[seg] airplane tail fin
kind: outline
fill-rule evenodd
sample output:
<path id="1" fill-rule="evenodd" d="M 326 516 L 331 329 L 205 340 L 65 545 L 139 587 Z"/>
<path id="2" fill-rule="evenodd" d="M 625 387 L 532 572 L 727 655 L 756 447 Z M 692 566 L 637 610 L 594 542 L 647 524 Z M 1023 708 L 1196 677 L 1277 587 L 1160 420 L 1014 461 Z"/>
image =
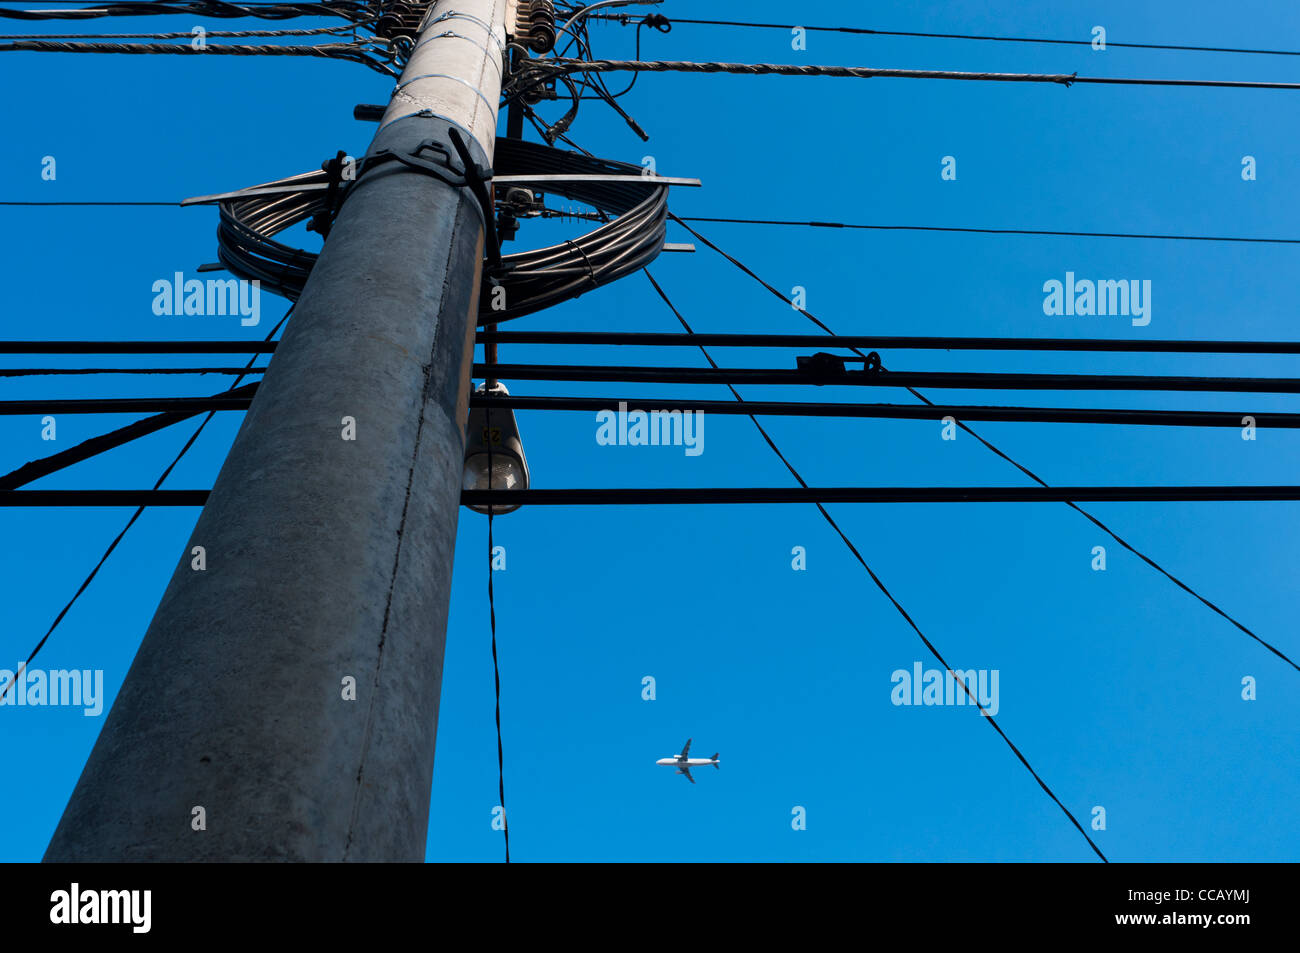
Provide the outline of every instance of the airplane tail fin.
<path id="1" fill-rule="evenodd" d="M 718 752 L 715 752 L 712 757 L 712 761 L 713 765 L 716 769 L 720 770 L 720 766 L 718 762 L 719 754 Z"/>

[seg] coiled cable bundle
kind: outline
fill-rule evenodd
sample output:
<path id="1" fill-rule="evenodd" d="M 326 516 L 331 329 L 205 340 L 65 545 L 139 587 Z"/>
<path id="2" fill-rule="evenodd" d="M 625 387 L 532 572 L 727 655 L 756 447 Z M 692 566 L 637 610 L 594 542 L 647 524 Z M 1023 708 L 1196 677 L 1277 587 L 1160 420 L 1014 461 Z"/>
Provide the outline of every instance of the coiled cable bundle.
<path id="1" fill-rule="evenodd" d="M 495 267 L 485 263 L 478 324 L 493 324 L 547 308 L 622 277 L 651 263 L 662 249 L 666 233 L 668 185 L 642 174 L 640 166 L 592 157 L 521 140 L 503 139 L 497 141 L 494 173 L 499 176 L 574 176 L 535 183 L 542 189 L 594 207 L 605 221 L 587 234 L 550 246 L 503 256 Z M 222 265 L 239 278 L 260 280 L 263 288 L 296 301 L 318 256 L 276 241 L 273 236 L 299 223 L 331 218 L 355 182 L 341 181 L 325 170 L 302 174 L 211 199 L 219 203 L 218 252 Z M 504 189 L 497 187 L 496 205 L 502 207 Z M 592 180 L 583 176 L 615 177 Z"/>

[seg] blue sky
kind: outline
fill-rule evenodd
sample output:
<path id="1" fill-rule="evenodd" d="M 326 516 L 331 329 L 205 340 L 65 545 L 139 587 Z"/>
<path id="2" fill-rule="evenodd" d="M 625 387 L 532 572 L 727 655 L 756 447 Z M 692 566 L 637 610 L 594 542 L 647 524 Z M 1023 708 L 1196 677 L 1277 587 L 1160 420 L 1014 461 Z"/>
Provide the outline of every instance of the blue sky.
<path id="1" fill-rule="evenodd" d="M 714 860 L 1089 861 L 1090 848 L 973 708 L 893 706 L 891 672 L 936 664 L 812 506 L 524 508 L 494 523 L 508 566 L 495 580 L 512 858 L 519 861 Z M 1092 835 L 1112 861 L 1295 860 L 1300 842 L 1293 806 L 1300 791 L 1300 675 L 1060 504 L 836 505 L 833 515 L 953 667 L 999 671 L 999 722 L 1077 818 L 1104 806 L 1108 827 Z M 677 214 L 889 223 L 1295 237 L 1299 164 L 1292 92 L 657 75 L 642 77 L 623 105 L 653 137 L 644 144 L 601 103 L 585 103 L 571 135 L 592 152 L 704 181 L 671 197 Z M 1294 248 L 1272 245 L 781 229 L 712 224 L 699 229 L 782 290 L 806 287 L 808 309 L 841 333 L 1245 339 L 1293 338 Z M 359 154 L 374 128 L 350 118 L 355 102 L 383 103 L 391 83 L 357 64 L 310 60 L 8 54 L 0 58 L 5 97 L 0 200 L 170 200 L 250 185 L 313 168 L 340 148 Z M 267 294 L 259 328 L 231 318 L 154 316 L 151 283 L 216 259 L 212 208 L 0 208 L 4 338 L 261 338 L 284 310 Z M 644 57 L 1161 77 L 1294 80 L 1294 58 L 812 34 L 798 53 L 786 33 L 684 26 L 645 34 Z M 1292 503 L 1087 505 L 1124 537 L 1287 653 L 1300 653 L 1295 621 L 1298 506 Z M 487 603 L 486 518 L 461 511 L 427 849 L 429 861 L 501 860 Z M 1113 41 L 1300 49 L 1300 12 L 1288 4 L 1002 2 L 919 4 L 805 4 L 807 22 L 908 30 L 1087 38 L 1101 24 Z M 1300 436 L 1280 430 L 1243 442 L 1237 430 L 976 423 L 976 429 L 1052 484 L 1294 483 Z M 702 456 L 669 447 L 599 447 L 589 413 L 519 414 L 534 487 L 790 485 L 790 477 L 745 417 L 707 417 Z M 766 418 L 763 424 L 812 485 L 1024 485 L 1025 478 L 964 434 L 946 443 L 932 422 Z M 33 665 L 104 670 L 109 695 L 118 688 L 198 511 L 147 510 Z M 131 514 L 116 509 L 0 510 L 1 669 L 22 660 Z M 73 709 L 4 707 L 0 727 L 11 767 L 0 789 L 4 860 L 38 860 L 103 721 Z M 709 250 L 663 257 L 650 269 L 697 331 L 812 332 L 812 326 Z M 1253 356 L 987 354 L 883 351 L 890 368 L 1294 376 L 1294 359 Z M 517 322 L 516 329 L 679 330 L 642 275 Z M 33 484 L 36 488 L 149 487 L 193 430 L 190 421 Z M 1065 275 L 1152 281 L 1152 320 L 1044 316 L 1042 284 Z M 1268 411 L 1292 406 L 1275 395 L 930 393 L 935 401 Z M 5 398 L 215 394 L 225 380 L 182 378 L 5 379 Z M 39 417 L 0 417 L 4 471 L 132 419 L 63 416 L 55 444 L 41 441 Z M 698 352 L 512 346 L 503 361 L 704 364 Z M 239 423 L 230 413 L 217 417 L 165 485 L 210 486 Z M 727 398 L 723 387 L 509 383 L 513 394 Z M 664 15 L 785 21 L 790 5 L 767 0 L 745 4 L 667 2 Z M 171 17 L 55 25 L 69 32 L 258 27 Z M 721 751 L 722 770 L 699 769 L 695 787 L 655 764 L 691 736 L 695 755 Z M 904 395 L 750 387 L 747 399 L 906 400 Z M 794 353 L 714 349 L 722 366 L 793 366 Z M 592 29 L 599 56 L 631 57 L 632 29 L 603 24 Z M 548 243 L 580 225 L 525 225 L 516 247 Z M 940 180 L 943 156 L 957 158 L 957 181 Z M 1244 155 L 1257 157 L 1258 180 L 1241 180 Z M 57 158 L 57 181 L 40 178 L 45 155 Z M 792 547 L 806 547 L 807 570 L 792 570 Z M 1107 547 L 1107 570 L 1091 570 L 1096 545 Z M 1241 699 L 1243 677 L 1257 680 L 1257 700 Z M 640 697 L 645 675 L 657 679 L 656 700 Z M 806 808 L 807 830 L 792 830 L 794 807 Z M 3 32 L 47 32 L 7 20 Z"/>

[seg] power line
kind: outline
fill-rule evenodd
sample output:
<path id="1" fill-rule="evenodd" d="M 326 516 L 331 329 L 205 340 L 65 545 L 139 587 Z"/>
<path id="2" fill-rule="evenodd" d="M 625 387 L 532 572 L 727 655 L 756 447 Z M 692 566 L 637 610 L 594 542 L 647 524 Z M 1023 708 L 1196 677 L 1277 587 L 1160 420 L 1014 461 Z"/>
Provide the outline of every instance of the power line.
<path id="1" fill-rule="evenodd" d="M 1257 81 L 1236 81 L 1080 76 L 1076 73 L 1011 73 L 860 67 L 856 66 L 675 61 L 605 60 L 557 59 L 529 60 L 515 85 L 572 73 L 635 72 L 793 76 L 847 78 L 889 78 L 1055 84 L 1067 87 L 1077 84 L 1293 90 L 1300 90 L 1300 83 Z"/>
<path id="2" fill-rule="evenodd" d="M 0 507 L 110 507 L 133 506 L 138 507 L 140 511 L 149 506 L 203 506 L 210 492 L 206 490 L 163 490 L 155 489 L 115 489 L 111 490 L 93 489 L 67 490 L 0 490 Z"/>
<path id="3" fill-rule="evenodd" d="M 1102 238 L 1271 244 L 1300 245 L 1300 238 L 1272 238 L 1175 234 L 1110 232 L 1016 228 L 914 225 L 759 219 L 726 217 L 672 216 L 679 222 L 696 222 L 751 225 L 805 227 L 859 230 L 941 232 L 1001 235 L 1047 236 Z"/>
<path id="4" fill-rule="evenodd" d="M 724 26 L 729 27 L 789 30 L 800 29 L 810 32 L 829 32 L 849 34 L 900 37 L 946 39 L 1031 44 L 1093 46 L 1093 40 L 1014 36 L 883 30 L 844 26 L 807 26 L 722 20 L 686 19 L 673 17 L 671 24 Z M 1295 56 L 1300 55 L 1300 51 L 1286 50 L 1144 43 L 1115 42 L 1107 38 L 1104 47 L 1193 52 L 1208 52 Z M 631 19 L 626 15 L 612 14 L 591 14 L 589 19 L 619 21 L 627 26 Z"/>
<path id="5" fill-rule="evenodd" d="M 1123 538 L 1106 524 L 1070 499 L 1065 504 L 1081 515 L 1124 548 L 1242 632 L 1295 669 L 1300 672 L 1300 665 L 1248 627 Z M 796 305 L 787 297 L 743 263 L 670 213 L 670 217 L 677 221 L 699 241 L 719 254 L 773 295 L 799 312 L 832 337 L 836 334 L 830 327 L 806 309 Z M 958 418 L 957 425 L 993 453 L 1013 466 L 1044 488 L 1050 487 L 1041 477 L 1000 449 Z M 928 405 L 933 405 L 929 398 L 913 388 L 907 388 L 917 399 Z"/>
<path id="6" fill-rule="evenodd" d="M 39 9 L 17 9 L 0 6 L 0 18 L 24 20 L 73 19 L 88 19 L 109 16 L 127 16 L 189 14 L 217 18 L 237 18 L 288 19 L 298 17 L 321 17 L 334 16 L 352 20 L 362 19 L 368 14 L 365 6 L 355 0 L 333 0 L 327 3 L 320 2 L 232 3 L 219 0 L 149 0 L 145 2 L 129 0 L 89 6 Z M 81 2 L 79 0 L 53 0 L 59 3 Z"/>
<path id="7" fill-rule="evenodd" d="M 150 367 L 129 368 L 111 367 L 59 368 L 45 367 L 41 368 L 0 368 L 0 377 L 51 376 L 69 376 L 102 374 L 119 375 L 202 375 L 209 374 L 243 376 L 248 374 L 264 372 L 263 368 L 217 367 L 184 367 L 172 368 Z"/>
<path id="8" fill-rule="evenodd" d="M 1253 393 L 1300 393 L 1300 378 L 1243 378 L 1097 374 L 1054 374 L 869 370 L 820 373 L 797 369 L 701 368 L 634 366 L 503 364 L 494 366 L 500 379 L 597 382 L 642 382 L 691 384 L 834 385 L 1012 390 L 1070 390 Z M 474 364 L 473 373 L 480 377 L 488 374 L 488 365 Z M 4 408 L 17 402 L 0 402 L 0 414 L 7 412 Z"/>
<path id="9" fill-rule="evenodd" d="M 509 821 L 504 790 L 504 762 L 500 704 L 500 671 L 495 618 L 493 552 L 494 508 L 489 505 L 487 509 L 488 567 L 488 594 L 491 634 L 491 650 L 494 679 L 495 720 L 497 747 L 499 796 L 502 813 L 502 826 L 505 848 L 505 863 L 510 864 L 509 839 Z M 491 488 L 493 478 L 492 441 L 487 440 L 487 462 L 488 484 Z M 484 428 L 490 428 L 490 410 L 486 410 L 484 420 Z"/>
<path id="10" fill-rule="evenodd" d="M 76 207 L 125 207 L 129 206 L 142 207 L 157 206 L 180 207 L 180 202 L 154 201 L 0 201 L 0 206 L 13 207 L 69 206 Z"/>
<path id="11" fill-rule="evenodd" d="M 0 341 L 0 354 L 207 354 L 272 353 L 277 343 L 273 340 L 259 341 L 184 341 L 180 340 L 162 341 L 156 340 L 116 341 L 65 340 L 23 341 Z"/>
<path id="12" fill-rule="evenodd" d="M 347 43 L 328 43 L 308 45 L 280 44 L 247 45 L 239 44 L 212 44 L 197 48 L 187 44 L 147 43 L 71 42 L 42 40 L 0 42 L 0 52 L 106 53 L 136 55 L 155 54 L 179 55 L 274 56 L 297 56 L 340 59 L 359 62 L 387 75 L 395 75 L 391 68 L 368 54 L 376 49 L 371 41 Z"/>
<path id="13" fill-rule="evenodd" d="M 1257 428 L 1300 429 L 1300 414 L 1265 414 L 1246 412 L 960 405 L 746 401 L 743 409 L 729 401 L 664 398 L 529 396 L 488 397 L 472 395 L 469 406 L 537 410 L 576 411 L 603 411 L 622 406 L 630 413 L 638 409 L 647 412 L 682 412 L 701 411 L 705 414 L 900 419 L 937 421 L 950 416 L 958 420 L 1090 424 L 1111 424 L 1198 427 L 1243 427 L 1243 418 L 1249 417 Z"/>
<path id="14" fill-rule="evenodd" d="M 10 490 L 109 450 L 182 421 L 203 412 L 200 408 L 187 411 L 169 412 L 146 418 L 105 434 L 91 438 L 63 451 L 31 461 L 0 477 L 0 489 Z M 254 383 L 225 392 L 232 395 L 251 395 L 256 388 Z"/>
<path id="15" fill-rule="evenodd" d="M 1300 500 L 1300 485 L 1198 486 L 923 487 L 803 487 L 606 488 L 581 488 L 461 491 L 461 503 L 468 506 L 641 505 L 681 505 L 829 503 L 1031 503 L 1082 501 L 1103 502 L 1260 502 Z M 117 490 L 83 489 L 79 490 L 0 490 L 0 507 L 203 506 L 208 496 L 208 490 Z"/>
<path id="16" fill-rule="evenodd" d="M 77 40 L 88 39 L 103 40 L 126 39 L 147 39 L 158 40 L 179 39 L 192 40 L 196 34 L 189 32 L 165 32 L 157 33 L 66 34 L 0 34 L 0 40 Z M 202 35 L 207 38 L 289 37 L 344 33 L 356 30 L 360 24 L 347 24 L 339 26 L 308 29 L 254 30 L 233 31 L 205 30 Z"/>
<path id="17" fill-rule="evenodd" d="M 59 414 L 148 413 L 218 410 L 226 411 L 247 410 L 251 404 L 252 396 L 230 396 L 228 391 L 225 396 L 166 398 L 102 398 L 80 399 L 45 399 L 0 401 L 0 416 Z"/>
<path id="18" fill-rule="evenodd" d="M 839 222 L 812 220 L 764 219 L 712 216 L 672 216 L 678 222 L 714 223 L 759 226 L 775 226 L 880 231 L 905 231 L 976 234 L 1179 241 L 1295 245 L 1300 243 L 1300 238 L 1114 232 L 1008 227 L 954 226 Z M 42 201 L 0 200 L 0 207 L 98 207 L 182 207 L 180 202 L 162 201 L 118 201 L 72 200 Z"/>
<path id="19" fill-rule="evenodd" d="M 215 411 L 209 411 L 170 463 L 163 471 L 150 491 L 143 491 L 143 499 L 134 504 L 137 508 L 121 530 L 108 546 L 99 560 L 70 599 L 61 610 L 15 674 L 12 680 L 0 690 L 0 699 L 4 698 L 10 688 L 48 641 L 63 619 L 90 584 L 115 549 L 142 514 L 148 505 L 154 505 L 161 498 L 155 494 L 201 494 L 203 498 L 198 505 L 206 499 L 207 491 L 162 491 L 161 487 L 163 483 L 193 445 L 215 415 Z M 284 315 L 268 333 L 265 340 L 271 340 L 292 314 L 294 305 L 290 305 Z M 24 491 L 5 489 L 0 491 L 0 498 L 12 497 L 14 493 L 22 494 L 37 493 L 66 493 L 79 491 Z M 230 393 L 239 389 L 240 379 L 231 384 Z M 248 360 L 250 369 L 256 359 L 255 355 Z M 7 476 L 13 477 L 17 470 Z M 116 491 L 130 493 L 139 491 Z"/>
<path id="20" fill-rule="evenodd" d="M 831 344 L 842 348 L 969 350 L 1119 352 L 1148 353 L 1213 353 L 1300 354 L 1300 341 L 1156 340 L 1110 339 L 853 335 L 819 335 L 731 333 L 595 332 L 563 331 L 559 332 L 499 330 L 490 327 L 477 333 L 477 342 L 505 344 L 623 345 L 696 347 L 700 346 L 798 348 L 822 347 Z M 0 342 L 0 353 L 8 353 L 5 347 L 14 342 Z"/>
<path id="21" fill-rule="evenodd" d="M 917 635 L 928 650 L 963 689 L 968 697 L 988 719 L 989 723 L 1048 796 L 1056 803 L 1102 861 L 1108 860 L 1078 821 L 1053 792 L 970 689 L 964 680 L 956 678 L 954 671 L 908 613 L 866 561 L 859 550 L 826 509 L 822 501 L 818 500 L 815 504 L 819 512 L 862 566 L 878 588 Z M 750 419 L 764 440 L 805 492 L 809 490 L 808 484 L 756 418 L 751 414 Z M 659 296 L 669 308 L 688 334 L 694 333 L 692 328 L 646 268 L 645 273 Z M 701 352 L 712 367 L 716 369 L 718 365 L 706 348 L 700 347 Z M 727 386 L 739 404 L 745 401 L 732 385 Z"/>
<path id="22" fill-rule="evenodd" d="M 502 490 L 463 490 L 461 503 L 472 506 L 503 505 L 531 506 L 574 505 L 688 505 L 834 503 L 1041 503 L 1078 501 L 1101 502 L 1267 502 L 1300 500 L 1300 485 L 1198 486 L 1166 486 L 878 487 L 813 487 L 805 484 L 799 487 L 608 488 L 574 488 Z M 0 494 L 0 505 L 10 498 L 19 498 L 36 491 L 14 491 L 8 495 Z M 69 493 L 114 491 L 52 491 Z"/>

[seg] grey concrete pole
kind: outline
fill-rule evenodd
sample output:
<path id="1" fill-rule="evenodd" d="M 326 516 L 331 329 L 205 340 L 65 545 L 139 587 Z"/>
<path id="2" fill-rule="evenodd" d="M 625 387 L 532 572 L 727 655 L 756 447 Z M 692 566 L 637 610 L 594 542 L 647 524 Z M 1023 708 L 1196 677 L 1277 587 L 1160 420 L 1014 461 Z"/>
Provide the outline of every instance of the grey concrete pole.
<path id="1" fill-rule="evenodd" d="M 424 856 L 464 442 L 473 336 L 484 245 L 483 217 L 471 192 L 392 160 L 364 172 L 350 191 L 47 850 L 46 861 L 419 861 Z M 459 128 L 482 166 L 492 162 L 509 0 L 443 0 L 433 3 L 371 149 L 410 153 L 424 140 L 447 142 L 448 125 Z M 192 569 L 195 546 L 205 548 L 206 569 Z"/>

